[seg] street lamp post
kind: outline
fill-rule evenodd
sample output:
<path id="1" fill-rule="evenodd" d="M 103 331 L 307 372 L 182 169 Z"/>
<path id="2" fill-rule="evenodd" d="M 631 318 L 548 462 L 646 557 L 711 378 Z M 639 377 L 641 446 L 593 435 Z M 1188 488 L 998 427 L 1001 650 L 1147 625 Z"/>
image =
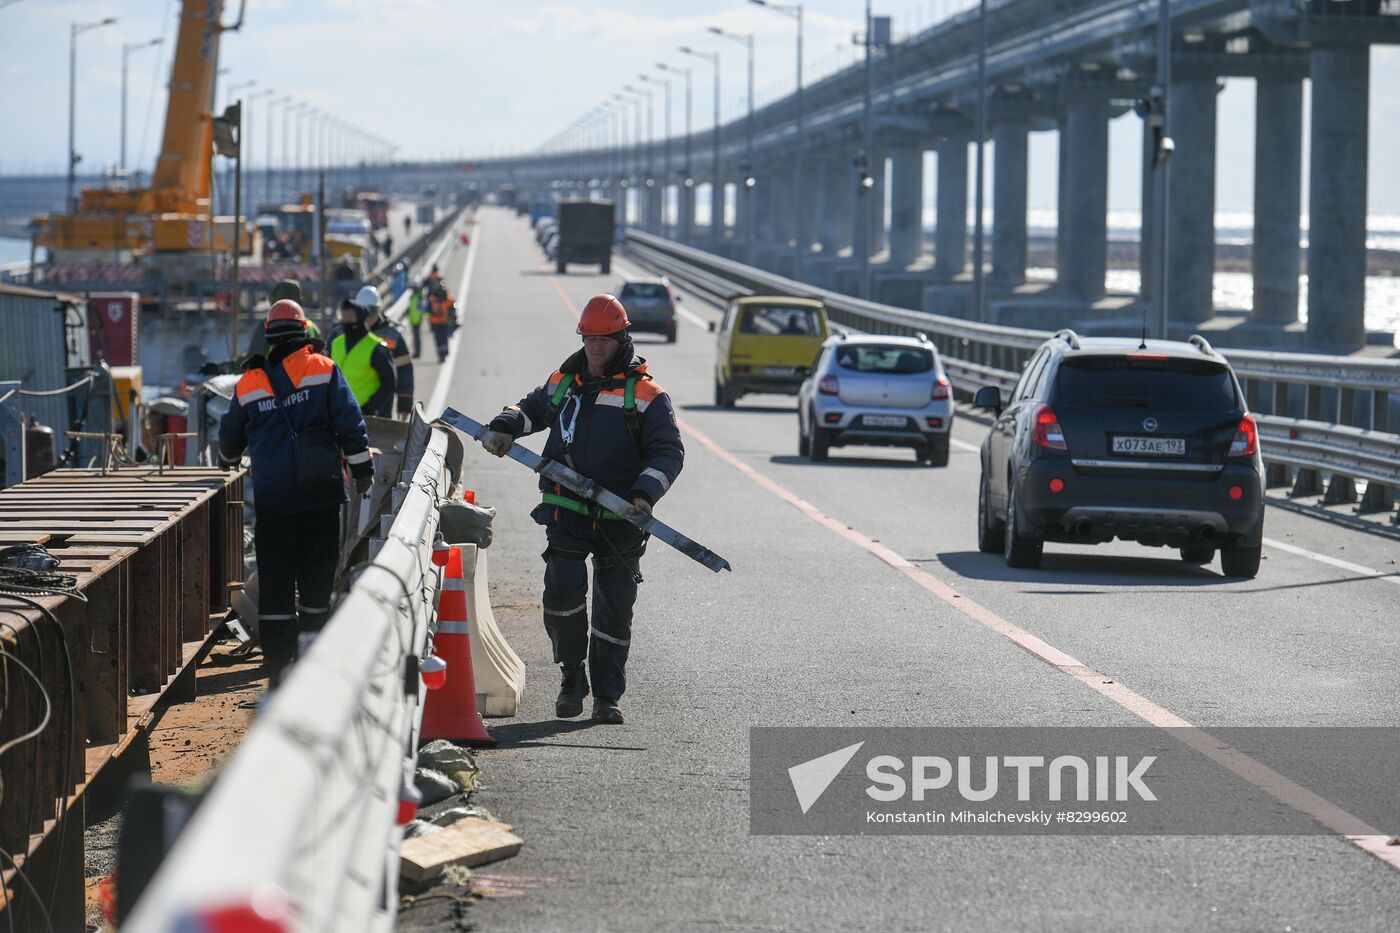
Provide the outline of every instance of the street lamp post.
<path id="1" fill-rule="evenodd" d="M 267 128 L 266 159 L 267 173 L 265 177 L 265 184 L 264 199 L 269 204 L 274 204 L 272 176 L 274 164 L 273 150 L 274 132 L 273 114 L 275 106 L 288 104 L 292 99 L 290 95 L 284 95 L 268 101 Z M 285 163 L 286 141 L 285 125 L 286 121 L 284 112 L 283 160 Z"/>
<path id="2" fill-rule="evenodd" d="M 72 22 L 70 32 L 69 116 L 68 125 L 68 165 L 66 195 L 66 200 L 70 213 L 76 210 L 75 194 L 76 166 L 80 160 L 75 147 L 76 71 L 76 40 L 79 35 L 92 30 L 115 24 L 117 20 L 113 16 L 99 21 L 84 23 Z"/>
<path id="3" fill-rule="evenodd" d="M 977 56 L 977 88 L 975 194 L 974 202 L 973 285 L 973 318 L 980 322 L 986 319 L 987 307 L 986 284 L 983 266 L 984 250 L 984 197 L 985 141 L 987 129 L 987 96 L 986 73 L 987 38 L 987 0 L 979 0 L 977 32 L 978 49 Z"/>
<path id="4" fill-rule="evenodd" d="M 742 182 L 739 191 L 745 228 L 745 263 L 752 265 L 754 259 L 755 225 L 753 189 L 755 181 L 753 160 L 754 126 L 754 35 L 729 33 L 717 27 L 709 27 L 708 31 L 716 35 L 746 44 L 748 56 L 746 136 L 746 151 Z"/>
<path id="5" fill-rule="evenodd" d="M 251 167 L 254 163 L 251 128 L 253 123 L 252 101 L 259 99 L 265 99 L 273 96 L 277 93 L 274 89 L 268 88 L 248 96 L 243 102 L 245 110 L 240 139 L 240 144 L 250 167 L 249 180 L 250 196 L 253 195 L 253 180 L 251 176 Z M 271 163 L 270 158 L 264 168 L 265 172 L 270 170 Z M 271 123 L 269 115 L 269 133 Z"/>
<path id="6" fill-rule="evenodd" d="M 153 47 L 161 44 L 163 40 L 158 37 L 144 42 L 132 43 L 123 43 L 122 48 L 121 97 L 120 120 L 120 152 L 119 167 L 124 172 L 127 166 L 127 148 L 128 74 L 128 59 L 131 52 Z"/>
<path id="7" fill-rule="evenodd" d="M 722 237 L 724 206 L 725 201 L 724 192 L 725 187 L 720 174 L 720 111 L 721 77 L 720 54 L 716 51 L 697 51 L 684 46 L 679 49 L 682 53 L 709 61 L 713 67 L 714 85 L 712 139 L 711 198 L 711 229 L 712 251 L 718 254 Z"/>
<path id="8" fill-rule="evenodd" d="M 681 75 L 685 78 L 686 93 L 684 161 L 678 195 L 681 199 L 678 207 L 681 242 L 688 243 L 692 238 L 695 201 L 692 156 L 692 98 L 692 68 L 671 66 L 664 63 L 657 63 L 655 67 L 664 72 Z"/>
<path id="9" fill-rule="evenodd" d="M 667 191 L 672 170 L 671 163 L 671 106 L 670 81 L 646 74 L 638 74 L 639 80 L 663 86 L 665 93 L 665 115 L 663 127 L 664 134 L 663 145 L 663 169 L 659 195 L 661 199 L 661 209 L 657 232 L 659 234 L 664 232 L 666 225 L 666 207 Z"/>
<path id="10" fill-rule="evenodd" d="M 803 209 L 804 165 L 804 116 L 803 77 L 803 3 L 789 5 L 773 3 L 768 0 L 749 0 L 754 4 L 766 7 L 795 19 L 797 32 L 796 47 L 796 146 L 794 188 L 796 211 L 792 222 L 796 233 L 796 244 L 794 278 L 800 280 L 804 272 L 805 253 L 809 244 L 805 226 L 805 213 Z"/>
<path id="11" fill-rule="evenodd" d="M 648 88 L 639 88 L 638 92 L 645 95 L 647 112 L 646 129 L 646 151 L 645 178 L 642 185 L 642 226 L 653 233 L 660 233 L 659 219 L 654 221 L 653 212 L 649 208 L 653 196 L 652 191 L 655 187 L 654 146 L 654 112 L 652 91 Z M 640 108 L 638 118 L 640 122 Z"/>

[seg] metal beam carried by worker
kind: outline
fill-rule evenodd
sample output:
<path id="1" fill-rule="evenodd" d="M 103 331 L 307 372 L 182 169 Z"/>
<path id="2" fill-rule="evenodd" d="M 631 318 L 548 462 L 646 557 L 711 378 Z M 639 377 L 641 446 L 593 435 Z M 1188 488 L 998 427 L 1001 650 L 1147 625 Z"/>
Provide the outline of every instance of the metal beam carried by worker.
<path id="1" fill-rule="evenodd" d="M 562 486 L 607 510 L 625 518 L 642 531 L 648 533 L 713 571 L 732 570 L 728 561 L 647 513 L 633 511 L 625 500 L 559 462 L 544 458 L 517 443 L 512 445 L 506 455 L 549 480 Z M 446 408 L 440 420 L 478 441 L 489 430 L 486 426 L 452 408 Z"/>

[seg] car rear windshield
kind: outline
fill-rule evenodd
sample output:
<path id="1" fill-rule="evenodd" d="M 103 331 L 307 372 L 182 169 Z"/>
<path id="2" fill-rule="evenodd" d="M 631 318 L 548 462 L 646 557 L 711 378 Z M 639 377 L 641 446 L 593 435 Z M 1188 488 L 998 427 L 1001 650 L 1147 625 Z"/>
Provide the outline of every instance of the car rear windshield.
<path id="1" fill-rule="evenodd" d="M 836 357 L 838 365 L 845 369 L 865 373 L 893 374 L 898 375 L 927 373 L 933 369 L 934 361 L 932 352 L 925 348 L 890 345 L 847 345 L 838 347 Z"/>
<path id="2" fill-rule="evenodd" d="M 1218 363 L 1175 358 L 1158 359 L 1106 356 L 1068 360 L 1059 368 L 1055 396 L 1056 403 L 1072 406 L 1140 408 L 1157 412 L 1219 412 L 1235 410 L 1239 405 L 1234 381 L 1228 369 Z"/>
<path id="3" fill-rule="evenodd" d="M 770 336 L 790 335 L 799 336 L 817 336 L 821 334 L 820 320 L 816 309 L 810 307 L 745 305 L 739 327 L 739 333 Z"/>
<path id="4" fill-rule="evenodd" d="M 665 285 L 658 283 L 628 283 L 623 286 L 620 297 L 626 297 L 652 299 L 662 299 L 668 297 L 667 289 Z"/>

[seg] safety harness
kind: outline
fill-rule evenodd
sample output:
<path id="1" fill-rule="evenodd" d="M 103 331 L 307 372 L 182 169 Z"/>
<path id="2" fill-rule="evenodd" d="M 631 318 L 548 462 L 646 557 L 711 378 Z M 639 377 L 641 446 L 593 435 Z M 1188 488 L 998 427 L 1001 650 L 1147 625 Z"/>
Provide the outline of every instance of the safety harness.
<path id="1" fill-rule="evenodd" d="M 571 448 L 574 437 L 574 430 L 580 406 L 579 397 L 571 392 L 575 378 L 566 374 L 555 388 L 548 407 L 547 423 L 551 424 L 560 417 L 570 402 L 573 406 L 567 424 L 561 424 L 561 442 L 564 461 L 572 468 Z M 545 491 L 543 495 L 543 503 L 571 511 L 595 519 L 625 520 L 623 517 L 594 503 L 582 501 L 559 493 Z M 630 434 L 640 452 L 642 445 L 642 433 L 639 415 L 635 400 L 635 386 L 639 376 L 629 375 L 624 382 L 623 415 Z"/>

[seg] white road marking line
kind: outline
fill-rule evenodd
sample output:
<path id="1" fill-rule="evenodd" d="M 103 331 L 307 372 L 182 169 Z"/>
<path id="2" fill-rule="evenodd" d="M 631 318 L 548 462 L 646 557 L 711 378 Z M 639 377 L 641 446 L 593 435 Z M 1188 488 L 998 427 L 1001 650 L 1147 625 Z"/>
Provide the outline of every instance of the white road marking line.
<path id="1" fill-rule="evenodd" d="M 950 438 L 950 445 L 959 449 L 974 453 L 980 453 L 980 446 L 963 441 L 956 438 Z"/>
<path id="2" fill-rule="evenodd" d="M 1400 571 L 1381 571 L 1304 548 L 1275 539 L 1265 537 L 1262 543 L 1268 548 L 1278 550 L 1358 574 L 1363 577 L 1371 577 L 1391 584 L 1400 585 Z"/>
<path id="3" fill-rule="evenodd" d="M 439 367 L 433 392 L 425 408 L 425 413 L 430 421 L 440 416 L 446 405 L 446 398 L 454 368 L 460 340 L 466 329 L 464 319 L 468 295 L 483 228 L 478 223 L 472 229 L 464 271 L 455 294 L 458 310 L 458 330 L 450 337 L 447 357 Z"/>

